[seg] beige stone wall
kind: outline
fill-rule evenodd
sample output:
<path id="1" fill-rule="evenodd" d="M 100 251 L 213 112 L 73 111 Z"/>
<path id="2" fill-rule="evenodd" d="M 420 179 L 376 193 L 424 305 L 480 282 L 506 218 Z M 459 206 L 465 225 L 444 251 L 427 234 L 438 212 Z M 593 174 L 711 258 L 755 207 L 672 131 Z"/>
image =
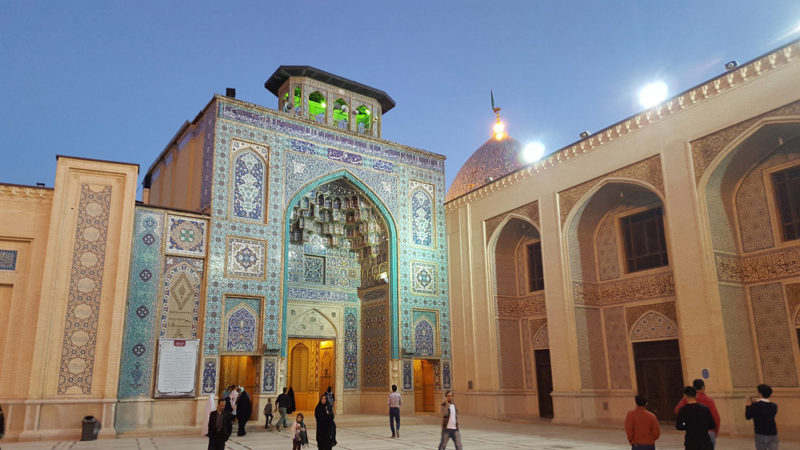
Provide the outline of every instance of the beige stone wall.
<path id="1" fill-rule="evenodd" d="M 496 286 L 491 267 L 494 257 L 487 230 L 500 226 L 497 219 L 535 201 L 538 205 L 537 227 L 541 236 L 545 274 L 545 306 L 554 385 L 555 420 L 563 422 L 622 422 L 636 391 L 632 342 L 673 337 L 679 340 L 685 383 L 708 370 L 708 392 L 718 401 L 724 432 L 747 433 L 751 425 L 740 418 L 743 398 L 752 394 L 756 383 L 771 379 L 785 384 L 800 376 L 800 367 L 792 301 L 785 286 L 798 282 L 800 257 L 792 245 L 767 246 L 763 199 L 771 198 L 758 192 L 755 176 L 745 178 L 762 161 L 738 162 L 725 159 L 739 145 L 759 145 L 763 148 L 776 148 L 780 134 L 787 143 L 800 129 L 800 109 L 791 105 L 800 101 L 800 44 L 795 43 L 614 125 L 558 152 L 548 158 L 446 204 L 453 349 L 453 385 L 465 413 L 508 415 L 519 410 L 502 400 L 500 375 L 485 367 L 499 362 L 502 337 L 491 317 L 494 305 L 509 304 Z M 615 245 L 610 216 L 618 214 L 610 197 L 597 211 L 577 221 L 590 201 L 600 199 L 606 186 L 618 182 L 658 196 L 663 208 L 670 267 L 626 275 L 620 254 L 619 234 Z M 778 418 L 781 429 L 800 429 L 800 396 L 793 387 L 778 388 L 775 395 L 785 412 Z M 759 336 L 753 325 L 780 319 L 780 336 Z M 790 356 L 778 363 L 760 355 L 774 341 Z M 744 165 L 734 179 L 713 175 L 717 169 Z M 644 323 L 659 323 L 658 329 L 645 332 Z M 751 208 L 737 213 L 736 201 Z M 744 255 L 740 235 L 749 239 Z M 783 156 L 765 166 L 785 162 Z M 728 202 L 718 201 L 727 192 Z M 770 219 L 773 237 L 777 228 Z M 774 372 L 764 373 L 765 363 Z M 773 308 L 766 316 L 762 308 Z"/>
<path id="2" fill-rule="evenodd" d="M 0 400 L 13 399 L 7 410 L 11 438 L 31 439 L 77 435 L 83 415 L 94 415 L 104 424 L 103 435 L 114 434 L 113 424 L 124 313 L 138 166 L 89 160 L 61 156 L 58 161 L 54 191 L 27 189 L 23 192 L 1 191 L 4 211 L 17 211 L 13 216 L 4 215 L 0 227 L 0 242 L 13 242 L 21 251 L 17 271 L 8 277 L 0 273 L 1 295 L 11 301 L 9 326 L 3 329 L 2 341 L 9 351 L 3 353 L 13 371 L 3 371 L 0 387 Z M 27 342 L 24 347 L 15 345 L 16 342 Z M 17 296 L 25 294 L 24 302 Z"/>
<path id="3" fill-rule="evenodd" d="M 211 126 L 202 120 L 204 114 L 214 114 L 216 103 L 212 102 L 213 106 L 202 113 L 190 124 L 186 125 L 169 145 L 150 172 L 151 178 L 151 187 L 149 191 L 149 196 L 144 203 L 175 209 L 200 212 L 202 208 L 201 203 L 204 149 L 206 137 L 204 126 Z"/>

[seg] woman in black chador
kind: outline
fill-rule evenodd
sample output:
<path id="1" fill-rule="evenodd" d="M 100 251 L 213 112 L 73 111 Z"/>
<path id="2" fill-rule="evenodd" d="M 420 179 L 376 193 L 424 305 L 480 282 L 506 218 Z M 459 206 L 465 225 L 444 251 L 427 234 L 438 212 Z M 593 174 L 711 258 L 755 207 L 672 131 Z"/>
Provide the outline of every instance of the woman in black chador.
<path id="1" fill-rule="evenodd" d="M 316 427 L 316 439 L 319 450 L 331 450 L 335 443 L 335 437 L 332 435 L 333 431 L 333 421 L 334 415 L 331 409 L 327 407 L 326 401 L 326 397 L 323 393 L 315 409 Z"/>

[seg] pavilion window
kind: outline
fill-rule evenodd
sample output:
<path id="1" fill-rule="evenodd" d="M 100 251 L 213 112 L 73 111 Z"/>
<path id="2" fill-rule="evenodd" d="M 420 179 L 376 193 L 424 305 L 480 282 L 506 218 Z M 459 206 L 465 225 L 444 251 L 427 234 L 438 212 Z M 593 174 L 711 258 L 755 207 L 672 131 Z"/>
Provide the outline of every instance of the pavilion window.
<path id="1" fill-rule="evenodd" d="M 780 223 L 784 241 L 800 239 L 800 166 L 796 166 L 788 169 L 773 173 L 772 177 L 775 189 L 776 201 L 780 216 Z"/>
<path id="2" fill-rule="evenodd" d="M 347 104 L 343 99 L 339 98 L 334 102 L 333 109 L 333 121 L 335 126 L 342 129 L 349 129 L 349 108 Z"/>
<path id="3" fill-rule="evenodd" d="M 669 265 L 663 222 L 663 209 L 659 207 L 625 217 L 620 220 L 623 236 L 627 269 L 629 273 Z"/>
<path id="4" fill-rule="evenodd" d="M 362 105 L 356 109 L 356 123 L 357 131 L 362 134 L 369 133 L 371 124 L 371 117 L 372 113 L 366 106 Z"/>
<path id="5" fill-rule="evenodd" d="M 544 289 L 544 282 L 542 258 L 541 246 L 541 242 L 536 242 L 527 245 L 528 269 L 528 288 L 529 292 L 539 291 Z"/>
<path id="6" fill-rule="evenodd" d="M 326 104 L 325 97 L 318 91 L 313 91 L 309 96 L 308 100 L 309 118 L 314 120 L 319 123 L 326 123 Z"/>

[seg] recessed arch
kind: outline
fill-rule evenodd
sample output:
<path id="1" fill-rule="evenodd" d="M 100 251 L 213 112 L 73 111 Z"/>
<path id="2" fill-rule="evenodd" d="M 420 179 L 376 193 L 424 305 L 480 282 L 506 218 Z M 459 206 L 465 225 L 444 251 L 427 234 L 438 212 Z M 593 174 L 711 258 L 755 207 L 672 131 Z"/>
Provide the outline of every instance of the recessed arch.
<path id="1" fill-rule="evenodd" d="M 391 324 L 391 359 L 399 359 L 399 318 L 398 285 L 397 227 L 395 218 L 380 198 L 361 180 L 348 170 L 339 170 L 317 178 L 309 182 L 295 193 L 287 203 L 284 213 L 284 242 L 290 242 L 291 216 L 293 205 L 305 197 L 308 192 L 317 187 L 338 179 L 342 179 L 348 182 L 358 189 L 377 207 L 387 226 L 389 237 L 389 272 Z M 289 284 L 285 278 L 283 282 L 282 325 L 281 324 L 282 336 L 281 356 L 286 357 L 286 347 L 288 342 L 286 313 L 288 304 L 288 292 Z M 288 274 L 289 254 L 288 256 L 289 246 L 284 244 L 283 272 Z"/>
<path id="2" fill-rule="evenodd" d="M 259 221 L 263 221 L 265 217 L 266 185 L 268 166 L 267 160 L 257 151 L 253 147 L 245 146 L 232 155 L 231 174 L 232 185 L 230 213 L 233 218 Z"/>
<path id="3" fill-rule="evenodd" d="M 234 352 L 252 352 L 256 351 L 258 342 L 258 336 L 259 314 L 253 310 L 245 303 L 241 303 L 229 311 L 225 317 L 225 351 Z"/>
<path id="4" fill-rule="evenodd" d="M 649 341 L 667 339 L 678 339 L 678 333 L 677 325 L 667 316 L 659 312 L 652 310 L 648 310 L 639 317 L 633 324 L 630 331 L 630 339 L 634 342 Z"/>

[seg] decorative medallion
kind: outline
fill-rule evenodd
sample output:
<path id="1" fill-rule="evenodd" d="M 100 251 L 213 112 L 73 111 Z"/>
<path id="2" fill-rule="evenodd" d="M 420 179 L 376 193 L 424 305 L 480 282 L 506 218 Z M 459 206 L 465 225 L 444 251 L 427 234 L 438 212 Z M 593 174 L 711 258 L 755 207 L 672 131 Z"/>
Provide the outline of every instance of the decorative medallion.
<path id="1" fill-rule="evenodd" d="M 168 230 L 165 250 L 166 254 L 199 257 L 201 258 L 205 256 L 205 239 L 206 221 L 182 216 L 168 215 Z"/>

